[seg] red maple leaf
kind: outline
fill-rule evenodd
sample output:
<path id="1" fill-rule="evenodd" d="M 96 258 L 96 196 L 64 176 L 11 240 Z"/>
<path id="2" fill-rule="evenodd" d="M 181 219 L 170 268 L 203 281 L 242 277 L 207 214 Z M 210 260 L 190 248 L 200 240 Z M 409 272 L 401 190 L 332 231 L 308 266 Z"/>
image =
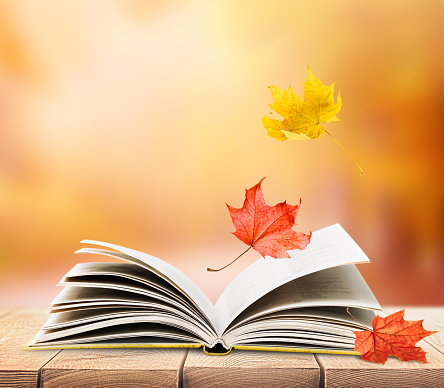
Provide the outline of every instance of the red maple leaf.
<path id="1" fill-rule="evenodd" d="M 309 235 L 297 232 L 292 230 L 300 205 L 293 206 L 286 203 L 287 202 L 279 203 L 272 207 L 268 206 L 265 202 L 261 188 L 263 178 L 260 182 L 251 188 L 246 190 L 246 197 L 242 208 L 237 209 L 227 205 L 234 225 L 236 230 L 233 234 L 246 244 L 250 246 L 247 251 L 252 248 L 258 252 L 264 257 L 268 255 L 274 258 L 291 258 L 286 251 L 294 249 L 304 249 L 309 244 L 311 237 L 311 232 Z M 232 263 L 245 253 L 246 251 L 231 262 Z M 209 269 L 211 272 L 216 270 Z"/>
<path id="2" fill-rule="evenodd" d="M 385 364 L 389 355 L 395 355 L 402 361 L 416 360 L 426 363 L 425 353 L 421 348 L 414 345 L 423 338 L 437 332 L 425 330 L 422 325 L 423 320 L 415 321 L 407 321 L 403 319 L 404 313 L 404 309 L 383 318 L 378 315 L 372 320 L 373 330 L 357 331 L 353 333 L 356 335 L 355 347 L 354 351 L 360 352 L 363 360 Z"/>

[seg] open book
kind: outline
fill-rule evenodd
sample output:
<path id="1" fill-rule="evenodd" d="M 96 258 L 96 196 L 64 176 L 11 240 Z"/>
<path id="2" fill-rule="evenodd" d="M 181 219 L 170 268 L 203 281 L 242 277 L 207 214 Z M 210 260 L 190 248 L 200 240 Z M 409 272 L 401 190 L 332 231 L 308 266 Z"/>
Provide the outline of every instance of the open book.
<path id="1" fill-rule="evenodd" d="M 214 306 L 196 285 L 175 267 L 155 257 L 130 249 L 111 244 L 86 240 L 82 242 L 107 248 L 83 248 L 76 253 L 100 254 L 122 259 L 122 263 L 78 263 L 58 284 L 65 287 L 51 303 L 49 318 L 37 335 L 25 349 L 46 349 L 128 347 L 201 347 L 209 354 L 229 352 L 232 348 L 245 349 L 315 352 L 354 353 L 355 331 L 370 328 L 376 310 L 382 309 L 354 264 L 368 262 L 368 258 L 338 223 L 313 233 L 311 242 L 305 250 L 289 251 L 290 259 L 259 258 L 230 283 Z M 347 314 L 347 306 L 355 319 Z"/>

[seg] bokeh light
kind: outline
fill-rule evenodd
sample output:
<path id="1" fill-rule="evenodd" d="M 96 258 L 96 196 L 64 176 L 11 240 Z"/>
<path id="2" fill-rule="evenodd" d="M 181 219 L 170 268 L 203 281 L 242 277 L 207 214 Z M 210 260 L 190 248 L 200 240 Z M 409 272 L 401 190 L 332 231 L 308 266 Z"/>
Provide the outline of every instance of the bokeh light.
<path id="1" fill-rule="evenodd" d="M 444 209 L 443 152 L 444 52 L 442 48 L 444 3 L 440 1 L 257 1 L 169 1 L 111 0 L 106 1 L 4 0 L 0 4 L 0 305 L 48 305 L 57 292 L 56 283 L 75 263 L 99 258 L 73 255 L 84 238 L 110 242 L 144 251 L 174 264 L 198 284 L 214 303 L 227 284 L 243 269 L 259 257 L 254 251 L 221 273 L 207 273 L 205 268 L 222 266 L 246 249 L 230 232 L 234 231 L 225 203 L 240 208 L 245 190 L 266 176 L 262 189 L 269 205 L 286 200 L 293 205 L 303 199 L 296 229 L 305 233 L 338 222 L 352 235 L 373 262 L 358 267 L 382 304 L 413 305 L 444 304 Z M 268 86 L 291 87 L 301 96 L 308 66 L 326 85 L 335 82 L 344 102 L 339 121 L 325 126 L 365 168 L 363 176 L 348 155 L 325 134 L 318 140 L 281 143 L 267 136 L 260 119 L 270 111 L 271 96 Z"/>

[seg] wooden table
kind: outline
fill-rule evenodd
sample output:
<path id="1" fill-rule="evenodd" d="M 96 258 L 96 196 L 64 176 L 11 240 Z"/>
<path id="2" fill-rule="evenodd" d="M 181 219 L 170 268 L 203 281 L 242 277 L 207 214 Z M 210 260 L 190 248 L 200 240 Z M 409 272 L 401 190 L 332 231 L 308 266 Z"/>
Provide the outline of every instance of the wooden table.
<path id="1" fill-rule="evenodd" d="M 0 387 L 157 387 L 351 387 L 444 387 L 444 308 L 407 308 L 405 319 L 410 320 L 425 319 L 424 326 L 427 330 L 441 330 L 418 343 L 427 353 L 428 363 L 414 362 L 401 362 L 392 356 L 385 365 L 362 361 L 359 356 L 321 355 L 294 353 L 234 351 L 225 356 L 207 356 L 199 349 L 134 349 L 21 351 L 21 347 L 32 338 L 46 320 L 45 309 L 34 308 L 26 309 L 0 308 Z M 385 313 L 395 312 L 398 308 L 386 308 Z"/>

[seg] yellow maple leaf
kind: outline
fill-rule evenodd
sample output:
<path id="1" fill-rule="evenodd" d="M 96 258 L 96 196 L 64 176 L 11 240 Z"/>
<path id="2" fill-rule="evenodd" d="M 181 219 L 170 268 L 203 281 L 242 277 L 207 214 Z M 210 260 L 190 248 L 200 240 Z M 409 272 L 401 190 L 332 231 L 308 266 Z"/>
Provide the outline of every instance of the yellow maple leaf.
<path id="1" fill-rule="evenodd" d="M 325 132 L 338 144 L 344 149 L 360 168 L 362 175 L 362 169 L 356 161 L 344 147 L 328 132 L 320 124 L 336 121 L 340 121 L 336 116 L 339 112 L 342 106 L 340 94 L 338 94 L 336 105 L 334 101 L 334 84 L 326 86 L 317 78 L 316 78 L 308 66 L 308 78 L 304 85 L 304 100 L 298 97 L 290 87 L 286 90 L 274 86 L 270 86 L 273 103 L 269 105 L 277 114 L 283 117 L 283 120 L 274 119 L 264 116 L 262 122 L 267 131 L 269 136 L 281 141 L 292 140 L 317 139 Z"/>

